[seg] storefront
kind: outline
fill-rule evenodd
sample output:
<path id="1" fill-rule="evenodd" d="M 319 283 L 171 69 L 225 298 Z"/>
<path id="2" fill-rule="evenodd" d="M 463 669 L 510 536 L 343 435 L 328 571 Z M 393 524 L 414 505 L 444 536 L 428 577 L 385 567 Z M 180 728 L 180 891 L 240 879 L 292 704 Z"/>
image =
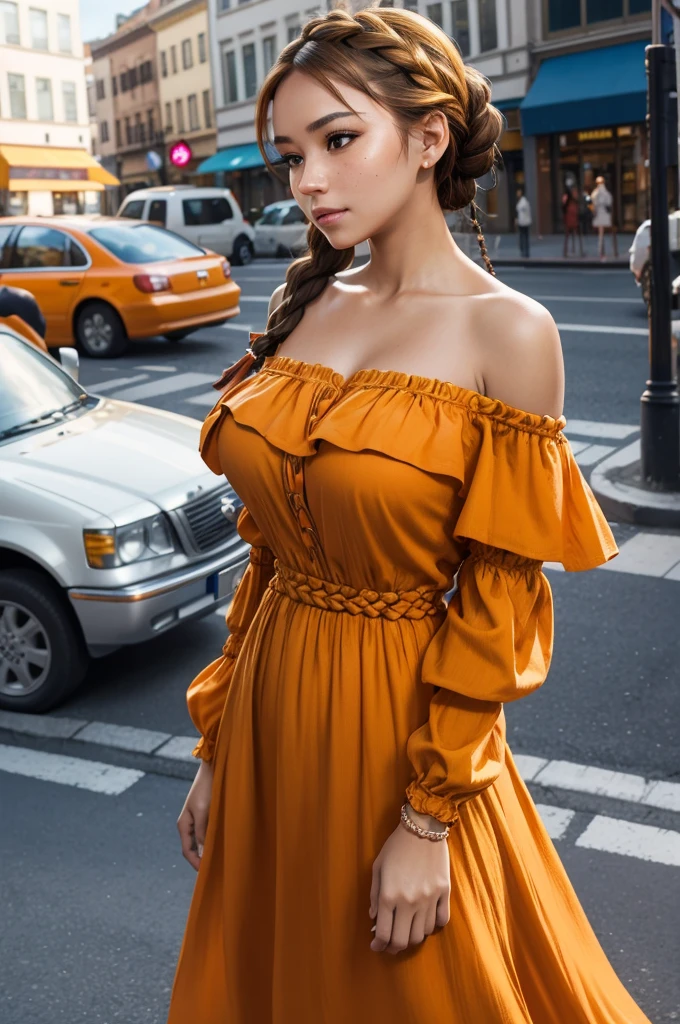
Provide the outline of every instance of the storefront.
<path id="1" fill-rule="evenodd" d="M 101 198 L 107 186 L 117 186 L 118 180 L 101 166 L 90 154 L 83 150 L 11 145 L 0 145 L 0 215 L 40 215 L 96 213 L 101 211 Z"/>
<path id="2" fill-rule="evenodd" d="M 231 189 L 245 215 L 252 218 L 259 214 L 264 206 L 281 199 L 290 198 L 291 194 L 286 184 L 272 175 L 267 168 L 256 142 L 223 148 L 198 165 L 197 173 L 201 175 L 214 175 L 214 185 Z M 278 159 L 277 151 L 272 147 L 271 161 Z"/>
<path id="3" fill-rule="evenodd" d="M 633 232 L 648 215 L 645 50 L 646 40 L 633 42 L 549 58 L 542 63 L 533 84 L 521 106 L 522 134 L 535 137 L 537 194 L 535 198 L 537 230 L 545 234 L 562 231 L 561 198 L 566 189 L 575 187 L 582 193 L 591 194 L 597 176 L 602 175 L 613 197 L 613 222 L 618 231 Z"/>

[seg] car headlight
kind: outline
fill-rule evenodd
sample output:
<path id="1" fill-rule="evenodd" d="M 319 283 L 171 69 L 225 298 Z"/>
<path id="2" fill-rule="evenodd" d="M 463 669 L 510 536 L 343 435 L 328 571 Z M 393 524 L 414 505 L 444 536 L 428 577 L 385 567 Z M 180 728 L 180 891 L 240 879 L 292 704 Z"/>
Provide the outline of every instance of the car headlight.
<path id="1" fill-rule="evenodd" d="M 162 513 L 128 525 L 112 529 L 84 531 L 84 542 L 88 565 L 94 568 L 112 568 L 170 554 L 178 550 L 173 531 L 165 516 Z"/>

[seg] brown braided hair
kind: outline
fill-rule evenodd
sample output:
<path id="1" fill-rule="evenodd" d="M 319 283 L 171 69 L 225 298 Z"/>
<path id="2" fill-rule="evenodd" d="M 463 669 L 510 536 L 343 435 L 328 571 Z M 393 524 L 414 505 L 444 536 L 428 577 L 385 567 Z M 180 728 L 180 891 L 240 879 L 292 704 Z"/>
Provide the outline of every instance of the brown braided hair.
<path id="1" fill-rule="evenodd" d="M 267 136 L 268 109 L 280 82 L 294 68 L 315 78 L 342 103 L 352 109 L 330 79 L 334 79 L 361 90 L 393 114 L 403 145 L 407 147 L 409 128 L 435 109 L 445 113 L 449 128 L 449 146 L 433 168 L 438 201 L 443 212 L 471 208 L 471 218 L 488 272 L 494 274 L 476 211 L 476 180 L 489 171 L 500 156 L 497 144 L 504 127 L 503 115 L 489 103 L 491 92 L 488 80 L 477 70 L 465 64 L 456 46 L 443 31 L 423 16 L 408 10 L 378 7 L 378 2 L 353 14 L 339 0 L 334 10 L 306 22 L 299 37 L 287 44 L 265 78 L 257 99 L 255 127 L 259 147 L 269 171 L 277 173 Z M 308 253 L 290 263 L 287 270 L 283 299 L 268 318 L 266 330 L 252 343 L 253 369 L 258 369 L 300 322 L 307 304 L 320 296 L 331 276 L 352 266 L 355 248 L 335 249 L 317 226 L 310 221 L 307 232 Z"/>

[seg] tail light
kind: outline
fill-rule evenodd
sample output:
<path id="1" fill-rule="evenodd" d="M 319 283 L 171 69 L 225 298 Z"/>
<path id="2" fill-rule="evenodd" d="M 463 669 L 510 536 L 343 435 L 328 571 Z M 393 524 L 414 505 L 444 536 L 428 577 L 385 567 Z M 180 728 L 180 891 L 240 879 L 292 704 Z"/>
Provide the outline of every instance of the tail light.
<path id="1" fill-rule="evenodd" d="M 168 277 L 160 274 L 138 274 L 133 276 L 133 281 L 138 290 L 145 293 L 152 293 L 172 290 L 172 286 Z"/>
<path id="2" fill-rule="evenodd" d="M 222 264 L 222 268 L 224 277 L 228 279 L 231 278 L 231 268 L 230 264 L 228 260 L 224 260 Z"/>

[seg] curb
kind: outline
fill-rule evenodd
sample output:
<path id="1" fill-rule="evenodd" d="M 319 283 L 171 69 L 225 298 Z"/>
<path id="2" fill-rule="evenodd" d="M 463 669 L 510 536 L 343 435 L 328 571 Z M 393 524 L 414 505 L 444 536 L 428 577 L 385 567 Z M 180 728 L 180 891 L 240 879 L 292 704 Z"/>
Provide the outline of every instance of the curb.
<path id="1" fill-rule="evenodd" d="M 654 491 L 631 485 L 617 478 L 640 462 L 640 440 L 638 439 L 602 461 L 593 468 L 590 477 L 590 486 L 607 518 L 628 523 L 670 529 L 680 529 L 680 492 L 670 492 Z"/>

